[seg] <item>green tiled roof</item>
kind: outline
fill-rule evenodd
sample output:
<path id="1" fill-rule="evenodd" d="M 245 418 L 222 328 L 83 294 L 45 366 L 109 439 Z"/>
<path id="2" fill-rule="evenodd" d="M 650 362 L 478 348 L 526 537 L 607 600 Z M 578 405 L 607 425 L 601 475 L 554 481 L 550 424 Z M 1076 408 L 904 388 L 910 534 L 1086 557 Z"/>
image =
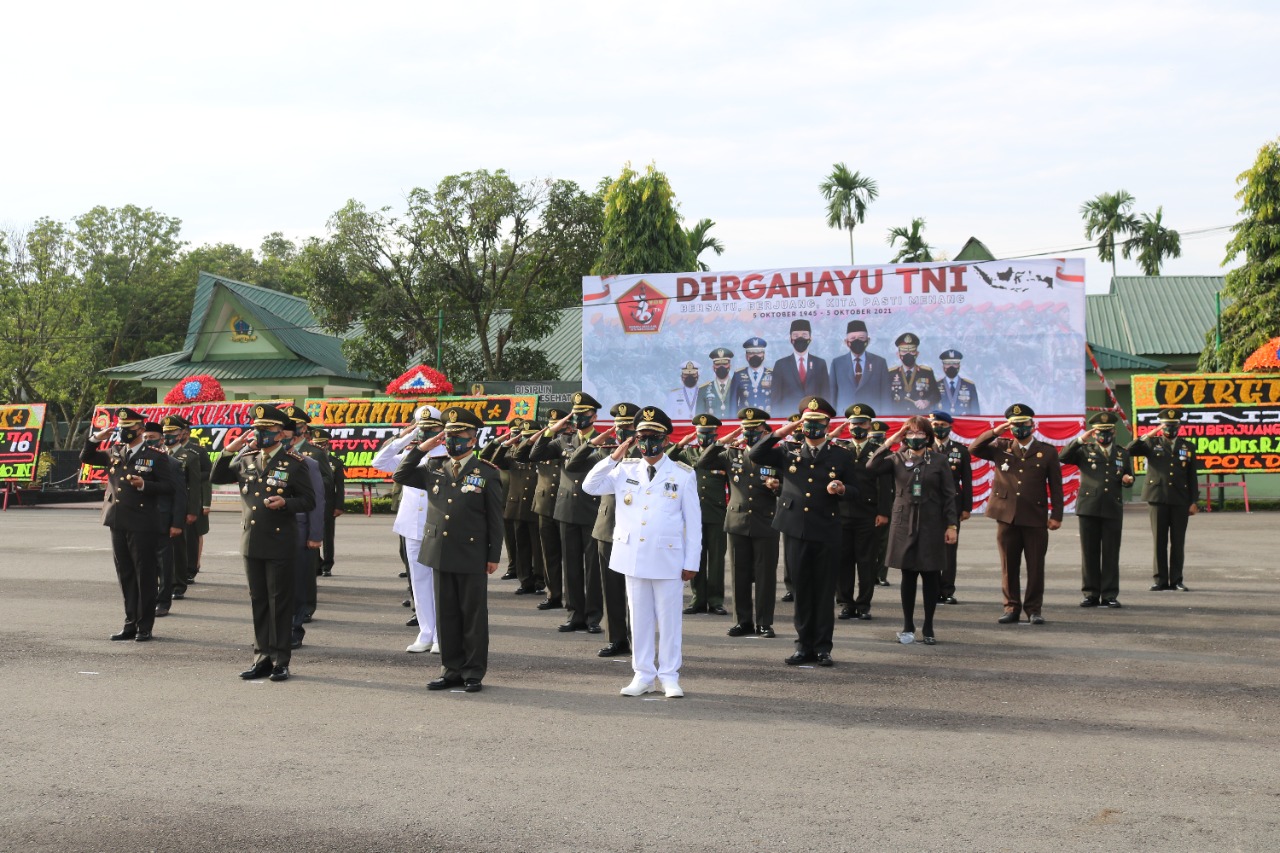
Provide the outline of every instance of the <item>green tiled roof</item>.
<path id="1" fill-rule="evenodd" d="M 1095 344 L 1090 344 L 1099 365 L 1104 372 L 1111 370 L 1125 370 L 1162 371 L 1169 367 L 1169 363 L 1135 356 Z M 1085 371 L 1091 373 L 1093 369 L 1086 351 L 1085 358 Z"/>
<path id="2" fill-rule="evenodd" d="M 211 361 L 194 363 L 187 360 L 184 353 L 176 352 L 102 371 L 109 376 L 149 381 L 166 380 L 178 380 L 194 374 L 207 375 L 219 380 L 293 379 L 314 377 L 363 378 L 358 375 L 347 373 L 337 373 L 308 360 L 296 359 Z"/>
<path id="3" fill-rule="evenodd" d="M 1174 355 L 1193 356 L 1203 350 L 1206 334 L 1215 324 L 1215 296 L 1223 289 L 1224 279 L 1219 276 L 1125 276 L 1112 278 L 1110 293 L 1087 296 L 1087 338 L 1097 346 L 1132 355 Z"/>

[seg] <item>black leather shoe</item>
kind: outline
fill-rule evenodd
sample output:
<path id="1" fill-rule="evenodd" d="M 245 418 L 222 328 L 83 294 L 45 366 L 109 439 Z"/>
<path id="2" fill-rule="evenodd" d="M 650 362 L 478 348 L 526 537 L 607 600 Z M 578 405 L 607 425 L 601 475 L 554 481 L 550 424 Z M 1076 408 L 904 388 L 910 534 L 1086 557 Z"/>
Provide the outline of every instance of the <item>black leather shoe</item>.
<path id="1" fill-rule="evenodd" d="M 332 577 L 332 570 L 322 570 L 318 576 L 325 577 Z"/>
<path id="2" fill-rule="evenodd" d="M 616 642 L 612 642 L 600 649 L 597 653 L 598 657 L 609 657 L 620 656 L 631 652 L 629 644 L 625 641 L 620 641 Z"/>
<path id="3" fill-rule="evenodd" d="M 275 682 L 280 682 L 290 679 L 290 674 L 288 666 L 274 666 L 268 679 Z"/>
<path id="4" fill-rule="evenodd" d="M 300 649 L 303 645 L 303 639 L 292 639 L 289 647 L 293 650 Z"/>
<path id="5" fill-rule="evenodd" d="M 153 639 L 153 635 L 151 631 L 145 631 L 139 630 L 134 638 L 135 642 L 148 642 Z"/>
<path id="6" fill-rule="evenodd" d="M 1150 586 L 1149 589 L 1151 591 L 1166 591 L 1172 588 L 1167 585 L 1157 583 Z"/>
<path id="7" fill-rule="evenodd" d="M 406 627 L 419 627 L 419 621 L 416 615 L 406 621 Z"/>
<path id="8" fill-rule="evenodd" d="M 1172 589 L 1175 589 L 1179 591 L 1188 592 L 1190 591 L 1188 587 L 1180 582 L 1171 586 Z"/>
<path id="9" fill-rule="evenodd" d="M 958 604 L 958 600 L 953 596 L 945 596 L 940 599 L 940 603 L 948 605 L 954 605 Z"/>
<path id="10" fill-rule="evenodd" d="M 821 653 L 816 656 L 817 665 L 823 667 L 830 667 L 834 665 L 834 662 L 830 654 L 825 653 Z"/>
<path id="11" fill-rule="evenodd" d="M 727 609 L 722 606 L 711 606 L 708 611 L 710 614 L 723 616 L 728 615 Z"/>
<path id="12" fill-rule="evenodd" d="M 862 620 L 870 620 L 873 618 L 869 611 L 857 611 L 855 615 L 857 619 Z"/>
<path id="13" fill-rule="evenodd" d="M 196 583 L 197 581 L 195 575 L 186 578 L 186 582 L 188 586 Z"/>
<path id="14" fill-rule="evenodd" d="M 774 630 L 771 626 L 765 625 L 767 626 L 759 626 L 758 631 L 759 635 L 763 638 L 776 638 L 776 634 Z"/>
<path id="15" fill-rule="evenodd" d="M 464 691 L 468 693 L 474 693 L 482 691 L 482 682 L 478 679 L 466 679 L 464 682 Z"/>
<path id="16" fill-rule="evenodd" d="M 1113 599 L 1107 599 L 1101 603 L 1101 606 L 1114 609 L 1118 609 L 1122 607 L 1122 605 L 1117 599 L 1111 598 Z"/>
<path id="17" fill-rule="evenodd" d="M 799 665 L 813 662 L 817 660 L 817 656 L 809 653 L 801 652 L 797 651 L 783 661 L 789 665 Z"/>
<path id="18" fill-rule="evenodd" d="M 794 597 L 793 593 L 787 592 L 779 599 L 783 602 L 794 602 Z"/>
<path id="19" fill-rule="evenodd" d="M 1044 625 L 1045 621 L 1042 615 L 1038 613 L 1029 615 L 1029 624 L 1034 625 Z"/>
<path id="20" fill-rule="evenodd" d="M 307 614 L 302 618 L 301 622 L 304 624 L 308 624 L 313 621 L 313 617 L 311 614 Z"/>
<path id="21" fill-rule="evenodd" d="M 841 609 L 837 618 L 841 620 L 845 620 L 857 618 L 857 615 L 852 608 L 846 606 Z"/>
<path id="22" fill-rule="evenodd" d="M 1018 611 L 1008 611 L 997 620 L 999 624 L 1014 624 L 1020 622 L 1020 615 Z"/>
<path id="23" fill-rule="evenodd" d="M 499 578 L 502 580 L 511 580 L 517 578 L 517 574 L 512 571 L 508 571 Z"/>
<path id="24" fill-rule="evenodd" d="M 155 612 L 156 618 L 161 618 L 170 614 L 170 607 L 163 605 L 157 605 Z"/>
<path id="25" fill-rule="evenodd" d="M 682 613 L 685 615 L 704 614 L 708 612 L 706 606 L 695 606 L 691 605 L 683 609 Z"/>
<path id="26" fill-rule="evenodd" d="M 877 586 L 887 587 L 892 585 L 887 579 L 883 580 L 877 579 Z"/>
<path id="27" fill-rule="evenodd" d="M 118 633 L 110 635 L 110 641 L 124 641 L 136 639 L 135 638 L 137 634 L 136 628 L 125 627 Z"/>
<path id="28" fill-rule="evenodd" d="M 1086 608 L 1091 608 L 1099 606 L 1100 600 L 1095 597 L 1085 597 L 1080 603 L 1079 607 Z"/>
<path id="29" fill-rule="evenodd" d="M 731 637 L 739 637 L 743 636 L 754 635 L 756 630 L 754 625 L 750 624 L 736 624 L 727 630 L 727 635 Z"/>
<path id="30" fill-rule="evenodd" d="M 932 646 L 938 644 L 934 636 L 925 634 L 921 636 L 921 641 L 923 644 Z"/>
<path id="31" fill-rule="evenodd" d="M 428 690 L 438 691 L 450 689 L 463 683 L 460 678 L 451 678 L 441 677 L 428 682 L 426 686 Z"/>
<path id="32" fill-rule="evenodd" d="M 599 634 L 603 633 L 603 629 L 598 625 L 588 625 L 586 631 L 590 634 Z"/>
<path id="33" fill-rule="evenodd" d="M 411 598 L 407 598 L 402 601 L 402 606 L 408 608 L 413 606 L 413 602 Z"/>
<path id="34" fill-rule="evenodd" d="M 528 595 L 537 594 L 539 590 L 532 588 L 518 587 L 512 594 L 519 595 Z"/>
<path id="35" fill-rule="evenodd" d="M 567 622 L 560 625 L 557 630 L 562 633 L 565 633 L 588 630 L 588 626 L 584 623 Z"/>
<path id="36" fill-rule="evenodd" d="M 560 609 L 564 608 L 561 598 L 555 598 L 549 597 L 538 604 L 537 609 L 541 610 Z"/>
<path id="37" fill-rule="evenodd" d="M 403 571 L 398 574 L 398 578 L 404 579 L 408 578 L 408 573 L 407 571 Z"/>
<path id="38" fill-rule="evenodd" d="M 185 592 L 174 592 L 172 596 L 172 600 L 185 600 Z"/>
<path id="39" fill-rule="evenodd" d="M 246 680 L 250 680 L 262 678 L 267 676 L 272 672 L 273 666 L 271 659 L 264 659 L 252 667 L 240 673 L 239 677 Z"/>

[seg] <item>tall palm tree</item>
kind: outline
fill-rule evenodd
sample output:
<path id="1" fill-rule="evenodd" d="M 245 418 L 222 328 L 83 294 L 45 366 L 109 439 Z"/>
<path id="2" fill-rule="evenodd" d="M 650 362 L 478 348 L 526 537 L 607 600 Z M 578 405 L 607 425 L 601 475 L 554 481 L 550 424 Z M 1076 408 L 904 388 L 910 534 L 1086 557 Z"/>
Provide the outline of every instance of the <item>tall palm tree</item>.
<path id="1" fill-rule="evenodd" d="M 888 245 L 893 247 L 900 238 L 903 244 L 899 249 L 897 255 L 892 259 L 892 263 L 924 263 L 936 260 L 932 253 L 933 247 L 926 243 L 922 231 L 926 220 L 922 218 L 914 218 L 909 227 L 894 227 L 889 230 Z"/>
<path id="2" fill-rule="evenodd" d="M 878 186 L 874 180 L 855 171 L 851 172 L 844 163 L 836 163 L 830 175 L 820 184 L 820 189 L 827 202 L 827 225 L 832 228 L 849 230 L 851 265 L 854 262 L 853 231 L 856 225 L 864 223 L 867 206 L 878 197 Z"/>
<path id="3" fill-rule="evenodd" d="M 1162 206 L 1159 206 L 1154 216 L 1146 213 L 1141 214 L 1131 237 L 1126 241 L 1122 251 L 1125 258 L 1129 259 L 1132 253 L 1137 253 L 1137 260 L 1145 275 L 1158 276 L 1164 259 L 1181 257 L 1180 232 L 1165 227 L 1162 223 Z"/>
<path id="4" fill-rule="evenodd" d="M 1087 239 L 1097 239 L 1098 258 L 1104 262 L 1111 261 L 1113 268 L 1113 278 L 1116 274 L 1116 250 L 1117 238 L 1126 236 L 1134 232 L 1138 224 L 1137 218 L 1129 212 L 1135 201 L 1132 195 L 1122 189 L 1114 193 L 1102 193 L 1081 205 L 1080 212 L 1085 222 L 1085 235 Z"/>
<path id="5" fill-rule="evenodd" d="M 722 242 L 717 238 L 709 236 L 709 230 L 715 226 L 715 222 L 708 218 L 703 218 L 697 224 L 685 230 L 686 237 L 696 258 L 705 250 L 712 250 L 718 257 L 724 253 L 725 248 Z M 698 259 L 698 268 L 702 271 L 710 271 L 710 266 Z"/>

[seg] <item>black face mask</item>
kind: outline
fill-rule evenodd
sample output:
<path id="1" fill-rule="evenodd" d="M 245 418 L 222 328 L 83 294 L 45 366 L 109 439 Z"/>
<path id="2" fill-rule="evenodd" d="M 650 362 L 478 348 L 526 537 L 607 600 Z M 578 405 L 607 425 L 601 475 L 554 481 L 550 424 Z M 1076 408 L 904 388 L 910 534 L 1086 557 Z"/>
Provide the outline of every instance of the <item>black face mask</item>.
<path id="1" fill-rule="evenodd" d="M 472 439 L 468 436 L 458 435 L 448 435 L 445 440 L 446 451 L 450 457 L 457 457 L 463 455 L 469 451 Z"/>
<path id="2" fill-rule="evenodd" d="M 810 339 L 806 338 L 800 338 L 792 340 L 793 349 L 798 353 L 802 353 L 806 351 L 810 344 Z"/>
<path id="3" fill-rule="evenodd" d="M 635 435 L 635 430 L 630 428 L 616 428 L 616 434 L 620 443 L 628 440 Z"/>
<path id="4" fill-rule="evenodd" d="M 944 366 L 944 374 L 949 378 L 957 378 L 959 371 L 959 367 L 954 365 Z"/>
<path id="5" fill-rule="evenodd" d="M 574 415 L 572 419 L 572 423 L 577 429 L 582 430 L 587 428 L 591 425 L 592 419 L 591 413 L 584 412 Z"/>
<path id="6" fill-rule="evenodd" d="M 928 440 L 926 436 L 908 436 L 903 439 L 905 446 L 913 450 L 921 450 L 927 446 Z"/>
<path id="7" fill-rule="evenodd" d="M 716 430 L 712 429 L 706 430 L 700 429 L 696 431 L 699 444 L 703 447 L 708 447 L 713 444 L 716 438 Z"/>
<path id="8" fill-rule="evenodd" d="M 164 445 L 168 447 L 172 447 L 181 443 L 181 439 L 179 435 L 175 434 L 164 434 L 163 441 Z"/>
<path id="9" fill-rule="evenodd" d="M 126 444 L 132 444 L 141 433 L 137 428 L 121 427 L 118 431 L 120 442 Z"/>
<path id="10" fill-rule="evenodd" d="M 940 424 L 935 424 L 933 427 L 936 438 L 940 441 L 946 441 L 949 437 L 952 431 L 952 427 L 950 425 Z"/>
<path id="11" fill-rule="evenodd" d="M 1032 436 L 1035 430 L 1034 423 L 1022 423 L 1011 425 L 1011 432 L 1016 439 L 1024 440 Z"/>
<path id="12" fill-rule="evenodd" d="M 730 370 L 728 366 L 716 366 L 714 369 L 715 376 L 719 379 L 723 380 L 729 376 Z"/>
<path id="13" fill-rule="evenodd" d="M 911 353 L 904 353 L 900 358 L 902 365 L 909 368 L 915 366 L 916 362 L 916 355 Z"/>
<path id="14" fill-rule="evenodd" d="M 1102 446 L 1108 446 L 1112 444 L 1115 437 L 1114 430 L 1100 430 L 1095 433 L 1095 437 L 1098 443 Z"/>
<path id="15" fill-rule="evenodd" d="M 855 440 L 860 441 L 866 440 L 869 434 L 869 429 L 864 426 L 850 426 L 850 433 Z"/>
<path id="16" fill-rule="evenodd" d="M 666 442 L 666 437 L 662 435 L 646 435 L 638 438 L 638 446 L 642 455 L 648 458 L 660 456 Z"/>
<path id="17" fill-rule="evenodd" d="M 688 388 L 696 387 L 699 377 L 697 374 L 683 374 L 682 379 L 683 385 Z"/>
<path id="18" fill-rule="evenodd" d="M 1167 424 L 1163 424 L 1161 428 L 1164 436 L 1171 439 L 1177 437 L 1180 432 L 1180 424 L 1176 423 L 1169 423 Z"/>
<path id="19" fill-rule="evenodd" d="M 753 368 L 758 368 L 764 363 L 764 355 L 749 355 L 747 358 L 748 365 Z"/>
<path id="20" fill-rule="evenodd" d="M 860 355 L 866 351 L 868 345 L 868 341 L 860 339 L 853 339 L 847 344 L 850 351 L 856 355 Z"/>
<path id="21" fill-rule="evenodd" d="M 263 449 L 268 448 L 276 444 L 280 437 L 280 433 L 261 429 L 255 431 L 255 437 L 258 448 Z"/>
<path id="22" fill-rule="evenodd" d="M 760 430 L 747 430 L 749 431 L 744 431 L 743 436 L 746 442 L 750 445 L 754 445 L 762 439 L 767 433 L 767 432 Z"/>
<path id="23" fill-rule="evenodd" d="M 802 428 L 802 432 L 806 438 L 818 440 L 825 438 L 827 433 L 827 423 L 820 421 L 811 421 L 804 424 Z"/>
<path id="24" fill-rule="evenodd" d="M 868 433 L 868 440 L 871 444 L 879 446 L 883 444 L 887 435 L 882 432 Z"/>
<path id="25" fill-rule="evenodd" d="M 149 438 L 144 440 L 144 446 L 154 449 L 158 449 L 163 445 L 163 438 Z"/>

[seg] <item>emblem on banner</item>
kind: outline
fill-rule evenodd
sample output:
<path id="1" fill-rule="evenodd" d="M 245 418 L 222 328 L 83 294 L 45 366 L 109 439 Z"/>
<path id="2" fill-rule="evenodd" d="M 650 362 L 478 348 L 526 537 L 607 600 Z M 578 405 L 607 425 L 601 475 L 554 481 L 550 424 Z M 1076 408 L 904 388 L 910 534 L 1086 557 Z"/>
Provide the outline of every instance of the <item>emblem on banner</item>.
<path id="1" fill-rule="evenodd" d="M 668 297 L 647 281 L 641 280 L 618 297 L 616 304 L 625 333 L 656 333 L 660 330 L 667 306 Z"/>

